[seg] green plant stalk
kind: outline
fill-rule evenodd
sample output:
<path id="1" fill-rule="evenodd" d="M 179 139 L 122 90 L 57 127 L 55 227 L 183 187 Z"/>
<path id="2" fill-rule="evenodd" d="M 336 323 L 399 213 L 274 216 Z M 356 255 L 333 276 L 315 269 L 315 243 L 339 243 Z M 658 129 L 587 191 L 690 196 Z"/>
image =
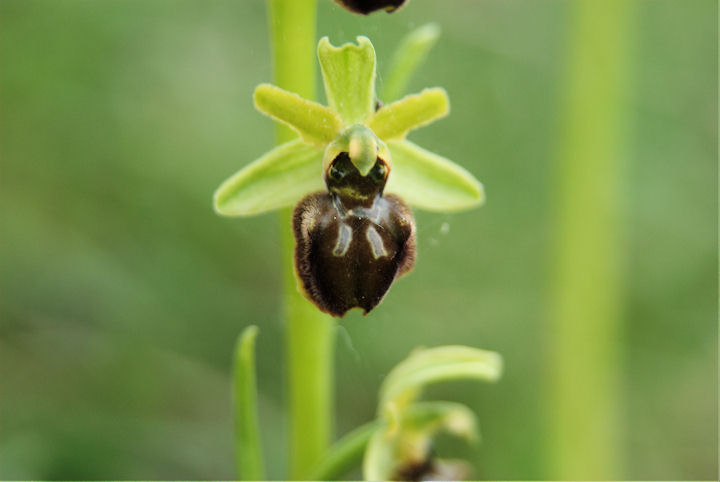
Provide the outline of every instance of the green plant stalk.
<path id="1" fill-rule="evenodd" d="M 236 450 L 237 473 L 240 480 L 261 480 L 265 479 L 257 410 L 257 396 L 255 366 L 255 339 L 259 329 L 253 325 L 243 331 L 236 343 L 234 359 L 234 394 Z"/>
<path id="2" fill-rule="evenodd" d="M 359 465 L 363 458 L 369 440 L 382 424 L 379 420 L 374 420 L 356 428 L 336 442 L 322 460 L 312 473 L 311 480 L 336 480 L 344 475 L 353 468 Z"/>
<path id="3" fill-rule="evenodd" d="M 567 80 L 563 94 L 566 105 L 562 114 L 558 185 L 556 202 L 557 222 L 549 333 L 550 337 L 550 370 L 548 400 L 548 472 L 544 478 L 556 480 L 617 479 L 620 473 L 620 447 L 618 406 L 620 321 L 622 305 L 621 292 L 621 274 L 620 219 L 622 134 L 625 115 L 623 101 L 627 85 L 625 57 L 630 39 L 630 2 L 623 0 L 583 0 L 572 3 Z"/>
<path id="4" fill-rule="evenodd" d="M 331 430 L 333 375 L 332 367 L 334 322 L 330 317 L 321 313 L 298 292 L 293 265 L 294 242 L 291 224 L 291 210 L 283 210 L 280 214 L 284 277 L 284 303 L 287 332 L 289 387 L 289 475 L 293 481 L 306 478 L 312 468 L 319 462 L 329 445 Z M 269 13 L 275 85 L 298 94 L 307 99 L 315 99 L 316 0 L 272 0 L 269 5 Z M 278 124 L 277 141 L 281 143 L 297 137 L 290 129 Z M 322 170 L 318 165 L 318 176 Z"/>

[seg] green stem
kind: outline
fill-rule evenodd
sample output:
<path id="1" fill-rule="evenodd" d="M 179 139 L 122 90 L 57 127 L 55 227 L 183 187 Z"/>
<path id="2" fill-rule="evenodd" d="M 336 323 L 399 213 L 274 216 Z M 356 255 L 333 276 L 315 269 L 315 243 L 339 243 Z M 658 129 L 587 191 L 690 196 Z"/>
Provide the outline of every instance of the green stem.
<path id="1" fill-rule="evenodd" d="M 281 214 L 281 232 L 283 253 L 285 318 L 287 325 L 289 383 L 289 445 L 290 455 L 289 466 L 290 478 L 294 480 L 306 478 L 311 468 L 318 464 L 329 445 L 331 429 L 332 393 L 333 320 L 320 312 L 299 294 L 293 264 L 294 241 L 291 226 L 291 210 L 284 210 Z M 316 0 L 271 0 L 269 13 L 272 42 L 275 85 L 310 99 L 315 98 Z M 295 134 L 286 127 L 279 124 L 277 134 L 278 143 L 294 138 Z"/>
<path id="2" fill-rule="evenodd" d="M 323 458 L 321 462 L 312 473 L 312 480 L 335 480 L 346 474 L 350 470 L 355 467 L 361 462 L 364 455 L 367 444 L 372 436 L 381 424 L 379 420 L 375 420 L 356 428 L 336 442 L 329 451 Z"/>
<path id="3" fill-rule="evenodd" d="M 623 106 L 627 86 L 625 57 L 630 39 L 630 2 L 623 0 L 580 0 L 572 4 L 572 28 L 567 45 L 571 46 L 566 83 L 563 97 L 566 103 L 561 122 L 562 138 L 559 155 L 559 171 L 556 207 L 558 218 L 550 327 L 551 342 L 548 409 L 549 439 L 549 471 L 545 478 L 557 480 L 615 479 L 618 475 L 620 447 L 618 411 L 619 357 L 618 351 L 622 305 L 621 292 L 620 198 L 622 187 L 622 123 L 626 116 Z"/>

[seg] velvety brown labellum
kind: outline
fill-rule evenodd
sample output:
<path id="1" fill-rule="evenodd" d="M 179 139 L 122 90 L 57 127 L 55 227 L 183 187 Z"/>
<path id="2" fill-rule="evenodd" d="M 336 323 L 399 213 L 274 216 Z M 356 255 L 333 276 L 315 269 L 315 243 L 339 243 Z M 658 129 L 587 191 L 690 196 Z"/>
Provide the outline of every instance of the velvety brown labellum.
<path id="1" fill-rule="evenodd" d="M 296 206 L 293 218 L 294 235 L 296 239 L 295 266 L 305 295 L 321 310 L 339 318 L 352 308 L 362 308 L 366 314 L 382 300 L 394 280 L 412 268 L 415 256 L 415 227 L 411 211 L 401 199 L 392 195 L 383 196 L 382 191 L 388 174 L 384 163 L 380 159 L 367 175 L 362 177 L 343 152 L 331 165 L 326 178 L 329 192 L 320 192 L 308 195 Z"/>
<path id="2" fill-rule="evenodd" d="M 405 3 L 406 0 L 334 0 L 340 5 L 353 12 L 366 15 L 377 10 L 384 9 L 389 13 L 394 11 Z"/>

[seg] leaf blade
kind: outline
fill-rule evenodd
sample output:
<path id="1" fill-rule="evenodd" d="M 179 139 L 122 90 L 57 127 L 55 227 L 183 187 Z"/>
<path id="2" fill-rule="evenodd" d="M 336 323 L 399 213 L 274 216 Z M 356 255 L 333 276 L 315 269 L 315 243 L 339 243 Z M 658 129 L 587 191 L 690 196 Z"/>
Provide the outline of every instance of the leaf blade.
<path id="1" fill-rule="evenodd" d="M 234 394 L 235 416 L 236 455 L 238 475 L 241 480 L 261 480 L 265 479 L 257 409 L 257 394 L 255 368 L 255 341 L 258 331 L 257 326 L 251 325 L 243 331 L 236 342 L 234 366 Z"/>
<path id="2" fill-rule="evenodd" d="M 393 165 L 387 186 L 387 191 L 399 195 L 410 205 L 425 210 L 439 212 L 451 212 L 469 209 L 483 204 L 485 199 L 483 186 L 474 176 L 462 167 L 443 157 L 421 148 L 407 140 L 386 142 L 391 152 Z"/>
<path id="3" fill-rule="evenodd" d="M 318 103 L 306 99 L 296 94 L 269 84 L 261 84 L 255 89 L 254 96 L 255 107 L 261 112 L 278 121 L 287 125 L 299 134 L 303 140 L 320 147 L 332 141 L 342 129 L 342 121 L 337 113 L 331 109 Z"/>
<path id="4" fill-rule="evenodd" d="M 214 194 L 214 208 L 217 213 L 226 216 L 250 216 L 293 205 L 308 193 L 323 189 L 322 174 L 322 159 L 323 151 L 304 143 L 298 138 L 275 148 L 237 172 L 221 184 Z"/>

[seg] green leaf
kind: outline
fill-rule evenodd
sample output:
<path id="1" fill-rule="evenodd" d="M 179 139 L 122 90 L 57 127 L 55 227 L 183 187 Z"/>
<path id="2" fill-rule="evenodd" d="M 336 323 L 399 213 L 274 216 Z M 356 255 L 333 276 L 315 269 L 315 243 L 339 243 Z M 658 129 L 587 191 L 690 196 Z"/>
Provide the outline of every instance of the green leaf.
<path id="1" fill-rule="evenodd" d="M 373 112 L 376 100 L 375 95 L 375 69 L 376 59 L 374 49 L 369 39 L 363 36 L 357 36 L 357 45 L 349 43 L 338 47 L 332 46 L 326 36 L 321 39 L 318 46 L 318 56 L 321 67 L 325 90 L 329 106 L 339 113 L 346 126 L 354 124 L 363 124 L 369 114 Z"/>
<path id="2" fill-rule="evenodd" d="M 424 89 L 421 93 L 407 96 L 400 100 L 389 105 L 384 106 L 370 116 L 367 123 L 368 127 L 373 130 L 378 137 L 385 140 L 403 139 L 409 131 L 428 124 L 439 118 L 447 116 L 449 112 L 449 101 L 445 90 L 441 88 Z"/>
<path id="3" fill-rule="evenodd" d="M 235 350 L 234 375 L 235 432 L 236 440 L 236 458 L 238 465 L 238 472 L 240 480 L 265 480 L 257 410 L 257 397 L 254 350 L 258 328 L 253 325 L 246 328 L 238 338 Z"/>
<path id="4" fill-rule="evenodd" d="M 483 187 L 475 177 L 462 167 L 443 157 L 423 149 L 407 140 L 401 141 L 388 141 L 393 163 L 386 190 L 398 195 L 411 205 L 418 208 L 438 212 L 458 211 L 475 207 L 483 203 L 485 199 Z"/>
<path id="5" fill-rule="evenodd" d="M 385 77 L 382 99 L 386 102 L 391 102 L 401 97 L 404 93 L 409 80 L 426 57 L 429 51 L 435 44 L 440 34 L 440 27 L 434 23 L 430 23 L 413 30 L 403 39 L 393 55 L 390 68 Z"/>
<path id="6" fill-rule="evenodd" d="M 322 161 L 323 151 L 307 144 L 298 138 L 277 147 L 239 171 L 223 183 L 214 193 L 214 206 L 217 213 L 228 216 L 249 216 L 296 204 L 306 194 L 323 189 L 322 170 Z"/>
<path id="7" fill-rule="evenodd" d="M 319 147 L 323 146 L 334 139 L 342 129 L 342 121 L 336 112 L 329 108 L 318 103 L 307 100 L 296 94 L 269 84 L 261 84 L 255 89 L 254 100 L 256 108 L 263 113 L 287 125 L 296 131 L 302 139 Z"/>
<path id="8" fill-rule="evenodd" d="M 428 349 L 419 349 L 411 353 L 409 357 L 395 367 L 385 379 L 380 389 L 379 412 L 387 414 L 393 417 L 392 413 L 400 413 L 404 407 L 415 399 L 425 385 L 442 381 L 467 378 L 488 381 L 495 381 L 500 377 L 502 369 L 502 357 L 497 353 L 464 346 L 444 346 Z"/>

